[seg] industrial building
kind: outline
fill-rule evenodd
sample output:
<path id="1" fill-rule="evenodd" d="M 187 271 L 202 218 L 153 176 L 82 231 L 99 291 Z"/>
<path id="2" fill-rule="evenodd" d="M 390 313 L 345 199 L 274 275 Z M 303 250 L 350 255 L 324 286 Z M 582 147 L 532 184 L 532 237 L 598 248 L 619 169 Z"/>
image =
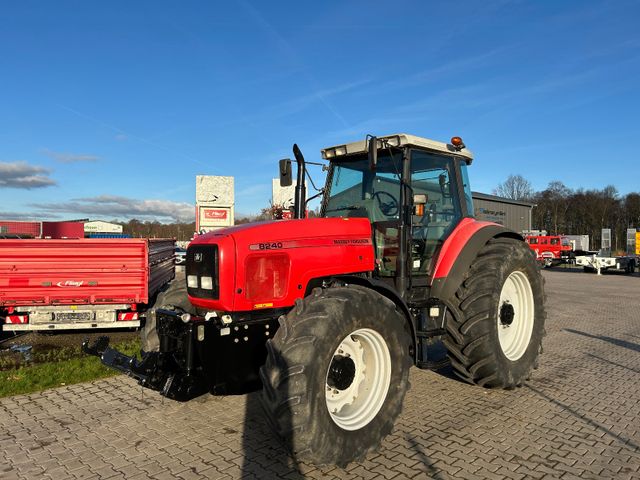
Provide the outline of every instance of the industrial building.
<path id="1" fill-rule="evenodd" d="M 88 221 L 84 223 L 84 231 L 86 236 L 89 236 L 91 234 L 123 234 L 123 226 L 118 224 L 97 220 L 95 221 Z"/>
<path id="2" fill-rule="evenodd" d="M 0 220 L 0 236 L 4 237 L 19 238 L 52 238 L 56 239 L 69 238 L 100 237 L 123 237 L 123 226 L 107 222 L 101 221 L 74 220 L 68 221 L 18 221 Z"/>
<path id="3" fill-rule="evenodd" d="M 84 238 L 83 221 L 58 221 L 54 222 L 42 221 L 8 221 L 0 220 L 0 235 L 5 237 L 22 238 Z"/>
<path id="4" fill-rule="evenodd" d="M 472 192 L 475 217 L 479 220 L 489 221 L 500 224 L 517 232 L 528 231 L 532 229 L 532 210 L 535 204 L 518 200 L 512 200 L 507 198 L 476 192 Z"/>

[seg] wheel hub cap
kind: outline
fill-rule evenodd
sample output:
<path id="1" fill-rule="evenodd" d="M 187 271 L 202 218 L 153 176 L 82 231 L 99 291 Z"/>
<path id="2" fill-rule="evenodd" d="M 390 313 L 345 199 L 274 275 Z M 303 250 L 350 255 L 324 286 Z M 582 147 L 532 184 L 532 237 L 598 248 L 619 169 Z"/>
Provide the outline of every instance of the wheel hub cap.
<path id="1" fill-rule="evenodd" d="M 502 304 L 500 311 L 500 321 L 503 326 L 510 326 L 513 322 L 515 316 L 515 312 L 513 306 L 506 302 Z"/>
<path id="2" fill-rule="evenodd" d="M 355 377 L 356 369 L 355 364 L 351 358 L 340 355 L 335 355 L 332 361 L 327 378 L 327 385 L 339 390 L 345 390 L 352 384 Z"/>

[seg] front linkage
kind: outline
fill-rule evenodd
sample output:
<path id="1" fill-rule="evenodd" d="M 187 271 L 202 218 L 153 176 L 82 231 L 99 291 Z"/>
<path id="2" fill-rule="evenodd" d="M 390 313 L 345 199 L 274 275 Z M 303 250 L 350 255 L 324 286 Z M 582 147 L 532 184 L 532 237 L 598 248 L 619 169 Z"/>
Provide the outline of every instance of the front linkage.
<path id="1" fill-rule="evenodd" d="M 156 313 L 157 323 L 157 331 L 160 341 L 159 352 L 142 352 L 142 360 L 138 360 L 135 356 L 128 356 L 110 347 L 108 337 L 102 335 L 91 346 L 86 338 L 82 345 L 82 349 L 85 353 L 99 357 L 106 366 L 122 372 L 138 380 L 140 385 L 160 392 L 163 396 L 180 401 L 186 401 L 206 393 L 209 389 L 201 364 L 196 357 L 196 343 L 203 340 L 213 325 L 197 317 L 184 320 L 182 315 L 172 311 L 159 309 Z"/>
<path id="2" fill-rule="evenodd" d="M 258 315 L 253 312 L 232 314 L 232 324 L 224 324 L 220 318 L 205 318 L 180 311 L 157 309 L 156 314 L 156 329 L 159 339 L 159 350 L 155 352 L 142 352 L 142 359 L 125 355 L 110 347 L 108 337 L 101 337 L 91 346 L 86 339 L 81 347 L 85 353 L 99 357 L 103 364 L 133 377 L 143 386 L 160 392 L 163 396 L 180 401 L 186 401 L 208 392 L 215 394 L 242 394 L 259 389 L 261 385 L 258 372 L 266 357 L 265 341 L 278 329 L 278 317 L 282 311 L 262 312 Z"/>

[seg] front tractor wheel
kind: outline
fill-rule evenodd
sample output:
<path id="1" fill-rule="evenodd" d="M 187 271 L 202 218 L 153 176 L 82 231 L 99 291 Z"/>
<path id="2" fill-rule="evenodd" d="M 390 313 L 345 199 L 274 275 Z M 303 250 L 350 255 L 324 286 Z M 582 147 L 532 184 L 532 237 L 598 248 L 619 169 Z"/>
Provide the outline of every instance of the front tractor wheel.
<path id="1" fill-rule="evenodd" d="M 409 384 L 408 375 L 411 362 L 410 352 L 411 340 L 406 328 L 406 321 L 393 302 L 372 290 L 357 285 L 316 290 L 308 297 L 299 301 L 289 314 L 280 318 L 280 327 L 272 339 L 267 342 L 268 358 L 260 373 L 263 384 L 262 403 L 269 422 L 297 459 L 321 465 L 330 464 L 344 465 L 361 459 L 370 451 L 374 450 L 391 430 L 398 415 Z"/>
<path id="2" fill-rule="evenodd" d="M 544 330 L 545 317 L 543 279 L 524 242 L 508 238 L 499 238 L 490 241 L 480 252 L 463 280 L 454 300 L 456 312 L 447 323 L 447 335 L 444 340 L 455 373 L 466 381 L 486 387 L 512 388 L 520 385 L 530 376 L 531 370 L 537 366 Z"/>

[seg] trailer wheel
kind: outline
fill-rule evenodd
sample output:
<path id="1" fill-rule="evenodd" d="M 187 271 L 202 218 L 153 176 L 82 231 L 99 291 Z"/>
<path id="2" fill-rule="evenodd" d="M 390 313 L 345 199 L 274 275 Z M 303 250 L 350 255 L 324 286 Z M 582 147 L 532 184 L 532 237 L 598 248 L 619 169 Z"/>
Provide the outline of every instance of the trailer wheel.
<path id="1" fill-rule="evenodd" d="M 544 324 L 545 320 L 543 279 L 527 250 L 526 244 L 521 241 L 508 238 L 498 238 L 490 241 L 480 252 L 465 277 L 455 296 L 455 312 L 447 323 L 447 334 L 444 340 L 455 373 L 467 382 L 486 387 L 500 387 L 509 389 L 521 385 L 530 375 L 532 368 L 537 367 L 538 356 L 542 351 L 542 339 L 545 334 Z"/>
<path id="2" fill-rule="evenodd" d="M 400 411 L 405 394 L 409 386 L 408 375 L 412 362 L 410 354 L 411 340 L 404 315 L 397 310 L 394 302 L 369 289 L 357 285 L 314 290 L 310 296 L 298 301 L 292 311 L 279 319 L 280 327 L 272 339 L 267 342 L 267 361 L 260 371 L 263 388 L 261 400 L 269 423 L 297 459 L 320 465 L 335 464 L 342 466 L 361 459 L 369 452 L 377 448 L 384 437 L 389 434 Z"/>
<path id="3" fill-rule="evenodd" d="M 628 274 L 633 274 L 635 271 L 635 262 L 634 260 L 630 260 L 627 264 L 625 268 L 625 273 Z"/>
<path id="4" fill-rule="evenodd" d="M 159 351 L 159 338 L 156 329 L 156 309 L 170 309 L 168 310 L 180 309 L 188 313 L 196 314 L 196 310 L 189 301 L 185 279 L 181 277 L 175 279 L 169 283 L 165 289 L 158 294 L 152 307 L 148 309 L 144 326 L 140 331 L 141 349 L 144 352 Z"/>

